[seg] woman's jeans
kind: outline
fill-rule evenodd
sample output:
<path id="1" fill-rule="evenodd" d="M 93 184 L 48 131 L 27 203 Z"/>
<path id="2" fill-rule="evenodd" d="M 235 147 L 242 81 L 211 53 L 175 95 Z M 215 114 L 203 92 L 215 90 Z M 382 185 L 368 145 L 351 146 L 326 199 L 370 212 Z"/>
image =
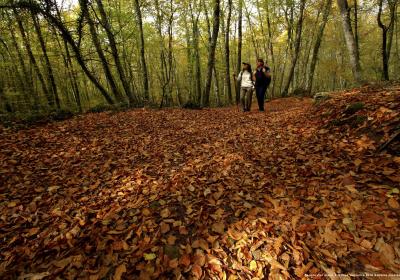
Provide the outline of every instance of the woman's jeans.
<path id="1" fill-rule="evenodd" d="M 242 87 L 241 90 L 241 100 L 243 111 L 250 111 L 251 107 L 253 91 L 253 88 L 249 87 Z"/>
<path id="2" fill-rule="evenodd" d="M 264 106 L 266 91 L 268 87 L 268 85 L 264 85 L 266 86 L 256 86 L 256 95 L 258 103 L 259 109 L 260 111 L 264 111 Z"/>

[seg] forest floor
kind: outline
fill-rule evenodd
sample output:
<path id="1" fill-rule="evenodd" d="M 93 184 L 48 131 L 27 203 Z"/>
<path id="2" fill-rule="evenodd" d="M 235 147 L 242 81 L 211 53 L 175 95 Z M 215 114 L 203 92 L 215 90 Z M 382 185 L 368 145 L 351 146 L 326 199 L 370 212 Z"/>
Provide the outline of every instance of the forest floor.
<path id="1" fill-rule="evenodd" d="M 399 135 L 400 123 L 400 85 L 383 88 L 370 86 L 346 92 L 332 94 L 332 98 L 317 105 L 312 105 L 312 100 L 292 98 L 275 100 L 266 104 L 267 112 L 241 113 L 236 108 L 193 110 L 170 109 L 162 110 L 135 110 L 127 112 L 88 114 L 65 121 L 19 130 L 0 128 L 0 279 L 241 279 L 334 278 L 335 273 L 363 275 L 367 273 L 388 275 L 385 279 L 398 279 L 400 272 L 400 173 Z"/>

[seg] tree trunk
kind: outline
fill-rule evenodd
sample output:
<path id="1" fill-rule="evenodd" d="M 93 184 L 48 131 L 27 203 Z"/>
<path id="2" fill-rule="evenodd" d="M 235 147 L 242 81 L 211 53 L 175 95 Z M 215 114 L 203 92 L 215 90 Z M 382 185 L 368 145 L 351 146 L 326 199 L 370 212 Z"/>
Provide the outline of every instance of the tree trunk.
<path id="1" fill-rule="evenodd" d="M 326 0 L 325 8 L 324 9 L 322 22 L 319 28 L 315 44 L 313 50 L 311 62 L 309 71 L 308 72 L 306 91 L 310 94 L 312 91 L 313 82 L 315 69 L 318 58 L 319 51 L 323 37 L 325 27 L 328 21 L 328 19 L 331 9 L 332 4 L 332 0 Z"/>
<path id="2" fill-rule="evenodd" d="M 356 44 L 356 41 L 352 30 L 348 4 L 347 0 L 336 0 L 340 11 L 343 30 L 346 43 L 350 58 L 350 62 L 352 69 L 353 75 L 355 80 L 359 85 L 362 81 L 362 72 L 360 62 L 359 55 Z"/>
<path id="3" fill-rule="evenodd" d="M 256 32 L 253 27 L 251 20 L 250 13 L 245 2 L 243 2 L 244 7 L 247 21 L 247 25 L 248 24 L 251 37 L 252 44 L 253 46 L 253 50 L 256 58 L 259 58 L 259 46 L 256 37 Z"/>
<path id="4" fill-rule="evenodd" d="M 26 9 L 33 11 L 42 15 L 51 24 L 57 29 L 58 29 L 64 41 L 68 43 L 71 47 L 77 61 L 79 65 L 85 74 L 95 87 L 102 95 L 108 104 L 112 105 L 114 102 L 110 95 L 93 74 L 89 70 L 83 57 L 79 46 L 79 42 L 75 42 L 70 31 L 66 27 L 63 23 L 61 19 L 61 15 L 59 10 L 57 8 L 57 18 L 50 12 L 46 10 L 41 9 L 36 6 L 32 7 L 28 5 L 20 7 Z"/>
<path id="5" fill-rule="evenodd" d="M 383 0 L 379 0 L 379 9 L 377 19 L 378 25 L 382 30 L 382 44 L 381 48 L 382 58 L 382 80 L 389 80 L 389 61 L 391 48 L 392 42 L 391 44 L 393 34 L 390 35 L 389 31 L 394 27 L 395 13 L 397 4 L 397 0 L 392 1 L 388 0 L 388 4 L 390 12 L 390 23 L 386 26 L 382 21 L 383 4 Z M 388 44 L 388 39 L 390 40 Z M 389 39 L 388 37 L 389 32 Z"/>
<path id="6" fill-rule="evenodd" d="M 354 0 L 354 31 L 355 41 L 358 54 L 359 52 L 360 54 L 359 43 L 359 30 L 358 13 L 358 0 Z"/>
<path id="7" fill-rule="evenodd" d="M 147 103 L 149 100 L 149 88 L 148 73 L 145 54 L 145 46 L 143 29 L 143 25 L 141 9 L 140 7 L 139 0 L 135 0 L 134 2 L 136 15 L 137 19 L 138 29 L 139 27 L 140 45 L 140 54 L 142 70 L 142 74 L 144 90 L 144 98 Z"/>
<path id="8" fill-rule="evenodd" d="M 95 24 L 90 14 L 89 9 L 89 4 L 87 0 L 80 0 L 81 8 L 86 17 L 93 44 L 95 48 L 105 75 L 110 87 L 116 98 L 120 102 L 124 102 L 124 98 L 119 90 L 111 71 L 106 57 L 103 51 L 100 40 L 97 34 Z"/>
<path id="9" fill-rule="evenodd" d="M 35 111 L 39 110 L 39 99 L 38 95 L 33 86 L 33 83 L 32 78 L 25 64 L 22 52 L 17 41 L 16 35 L 14 29 L 12 25 L 11 20 L 8 16 L 9 30 L 11 35 L 12 43 L 17 53 L 18 61 L 22 70 L 22 75 L 18 75 L 20 78 L 20 85 L 22 89 L 23 93 L 27 100 L 29 100 L 33 99 L 33 108 Z"/>
<path id="10" fill-rule="evenodd" d="M 209 101 L 211 86 L 212 78 L 212 74 L 213 68 L 215 64 L 215 53 L 217 42 L 219 30 L 220 20 L 220 0 L 214 0 L 213 16 L 214 22 L 213 21 L 212 39 L 210 43 L 211 43 L 209 47 L 208 54 L 208 59 L 207 70 L 206 83 L 203 98 L 203 106 L 208 107 L 209 107 L 210 103 Z"/>
<path id="11" fill-rule="evenodd" d="M 230 103 L 232 103 L 232 91 L 230 79 L 231 79 L 230 75 L 230 45 L 229 47 L 230 41 L 230 29 L 232 10 L 232 0 L 228 0 L 228 11 L 226 27 L 225 34 L 225 83 L 226 85 L 229 102 Z"/>
<path id="12" fill-rule="evenodd" d="M 14 10 L 14 13 L 19 29 L 22 38 L 31 63 L 36 73 L 46 98 L 49 106 L 52 108 L 54 107 L 54 101 L 50 93 L 47 88 L 45 80 L 42 74 L 38 65 L 35 57 L 32 50 L 30 42 L 27 36 L 21 20 L 20 16 L 16 10 Z"/>
<path id="13" fill-rule="evenodd" d="M 297 24 L 296 33 L 296 37 L 294 53 L 291 66 L 289 73 L 284 89 L 282 93 L 282 96 L 287 96 L 289 91 L 290 86 L 293 80 L 295 68 L 300 54 L 300 49 L 302 34 L 303 22 L 304 16 L 304 12 L 306 0 L 301 0 L 300 5 L 299 19 Z"/>
<path id="14" fill-rule="evenodd" d="M 198 24 L 199 18 L 198 20 L 198 16 L 193 22 L 193 44 L 194 50 L 195 70 L 195 74 L 196 94 L 196 98 L 197 98 L 196 102 L 199 106 L 200 105 L 202 97 L 202 93 L 201 82 L 202 78 L 201 77 L 201 64 L 200 57 L 199 40 L 200 34 Z"/>
<path id="15" fill-rule="evenodd" d="M 242 46 L 242 26 L 243 6 L 243 0 L 239 0 L 238 13 L 238 39 L 237 58 L 237 70 L 238 74 L 240 72 L 242 67 L 241 66 Z M 236 88 L 236 104 L 239 104 L 240 100 L 240 87 L 239 82 L 235 81 L 236 85 L 235 90 Z"/>
<path id="16" fill-rule="evenodd" d="M 272 65 L 272 70 L 271 68 L 272 73 L 274 73 L 276 68 L 274 51 L 273 47 L 272 38 L 272 30 L 270 18 L 270 15 L 269 6 L 267 2 L 266 5 L 267 19 L 268 35 L 268 39 L 270 52 Z M 275 95 L 275 91 L 277 78 L 278 75 L 274 74 L 272 76 L 272 84 L 271 97 L 272 99 Z"/>
<path id="17" fill-rule="evenodd" d="M 37 34 L 39 41 L 44 57 L 49 80 L 50 80 L 51 87 L 53 95 L 57 108 L 57 110 L 61 108 L 60 104 L 60 100 L 58 94 L 57 88 L 53 71 L 47 52 L 47 48 L 43 38 L 40 25 L 37 17 L 35 14 L 31 13 L 31 15 L 34 25 L 35 30 Z"/>
<path id="18" fill-rule="evenodd" d="M 218 74 L 215 65 L 214 65 L 213 69 L 214 81 L 214 85 L 215 91 L 214 89 L 216 101 L 218 107 L 220 107 L 222 106 L 221 101 L 220 90 L 220 86 L 218 78 Z"/>
<path id="19" fill-rule="evenodd" d="M 102 2 L 102 0 L 96 0 L 97 6 L 98 7 L 101 19 L 100 21 L 103 27 L 106 32 L 110 47 L 111 47 L 111 51 L 117 70 L 122 86 L 131 106 L 134 102 L 134 97 L 127 79 L 120 59 L 116 41 L 113 33 L 112 28 Z"/>
<path id="20" fill-rule="evenodd" d="M 63 41 L 66 54 L 66 67 L 68 70 L 74 95 L 77 106 L 80 113 L 83 111 L 82 107 L 80 91 L 77 81 L 77 75 L 74 69 L 74 65 L 73 65 L 70 52 L 66 40 L 64 39 Z"/>

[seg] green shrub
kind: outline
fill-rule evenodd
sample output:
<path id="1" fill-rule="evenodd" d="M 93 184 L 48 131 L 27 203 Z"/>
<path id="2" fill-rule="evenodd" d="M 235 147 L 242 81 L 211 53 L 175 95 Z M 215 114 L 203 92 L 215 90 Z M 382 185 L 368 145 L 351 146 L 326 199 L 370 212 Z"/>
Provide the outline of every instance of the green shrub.
<path id="1" fill-rule="evenodd" d="M 100 104 L 98 105 L 97 105 L 91 108 L 86 112 L 91 113 L 98 113 L 108 111 L 113 111 L 114 109 L 114 107 L 112 105 Z"/>
<path id="2" fill-rule="evenodd" d="M 187 109 L 198 110 L 202 109 L 201 105 L 196 103 L 192 101 L 189 101 L 185 103 L 182 107 L 182 108 Z"/>
<path id="3" fill-rule="evenodd" d="M 344 113 L 348 115 L 352 115 L 361 110 L 364 109 L 365 106 L 364 103 L 360 102 L 356 102 L 356 103 L 351 104 L 347 106 L 344 112 Z"/>

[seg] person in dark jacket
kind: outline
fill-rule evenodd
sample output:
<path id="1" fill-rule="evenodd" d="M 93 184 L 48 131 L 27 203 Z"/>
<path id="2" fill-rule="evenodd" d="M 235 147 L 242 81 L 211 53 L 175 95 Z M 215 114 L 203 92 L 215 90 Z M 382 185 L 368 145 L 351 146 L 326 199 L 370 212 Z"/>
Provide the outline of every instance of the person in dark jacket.
<path id="1" fill-rule="evenodd" d="M 258 101 L 259 111 L 264 111 L 264 105 L 266 92 L 270 83 L 271 83 L 271 72 L 269 67 L 265 65 L 263 59 L 259 58 L 258 60 L 257 58 L 257 68 L 253 73 L 253 78 L 255 81 L 255 86 L 257 101 Z"/>

